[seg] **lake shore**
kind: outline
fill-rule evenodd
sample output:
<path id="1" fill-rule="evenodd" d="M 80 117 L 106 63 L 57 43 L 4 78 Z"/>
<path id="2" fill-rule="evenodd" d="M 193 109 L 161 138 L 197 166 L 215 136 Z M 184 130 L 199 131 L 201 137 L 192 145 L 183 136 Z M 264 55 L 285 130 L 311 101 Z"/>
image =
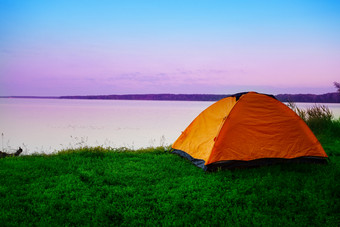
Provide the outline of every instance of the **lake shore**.
<path id="1" fill-rule="evenodd" d="M 187 160 L 170 152 L 170 147 L 159 147 L 143 149 L 88 147 L 61 150 L 53 154 L 39 154 L 11 157 L 0 159 L 0 223 L 6 226 L 47 225 L 92 225 L 96 226 L 119 225 L 140 225 L 161 226 L 185 225 L 189 223 L 193 225 L 244 226 L 254 225 L 275 226 L 336 226 L 340 221 L 339 215 L 340 205 L 340 184 L 339 180 L 340 172 L 340 120 L 314 125 L 308 121 L 328 156 L 328 164 L 287 163 L 251 168 L 205 172 Z"/>

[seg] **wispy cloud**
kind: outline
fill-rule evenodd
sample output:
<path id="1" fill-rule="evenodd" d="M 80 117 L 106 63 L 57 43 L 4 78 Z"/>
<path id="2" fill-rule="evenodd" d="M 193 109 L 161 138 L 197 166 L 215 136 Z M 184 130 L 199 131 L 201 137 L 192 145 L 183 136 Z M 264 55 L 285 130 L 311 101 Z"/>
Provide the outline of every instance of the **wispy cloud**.
<path id="1" fill-rule="evenodd" d="M 245 73 L 244 70 L 233 70 L 211 69 L 193 69 L 191 70 L 177 69 L 173 71 L 153 72 L 143 72 L 139 71 L 126 73 L 122 73 L 117 75 L 113 75 L 106 78 L 106 81 L 120 83 L 131 83 L 150 84 L 154 84 L 154 86 L 163 85 L 171 85 L 182 86 L 200 84 L 200 85 L 205 84 L 209 85 L 210 84 L 228 85 L 232 84 L 236 81 L 235 78 Z"/>

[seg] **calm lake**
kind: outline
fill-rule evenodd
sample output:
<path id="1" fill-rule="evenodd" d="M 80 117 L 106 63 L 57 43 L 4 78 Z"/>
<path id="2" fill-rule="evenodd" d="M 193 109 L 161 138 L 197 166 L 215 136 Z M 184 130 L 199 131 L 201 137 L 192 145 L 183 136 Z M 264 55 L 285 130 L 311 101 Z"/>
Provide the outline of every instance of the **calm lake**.
<path id="1" fill-rule="evenodd" d="M 146 147 L 169 145 L 173 143 L 181 133 L 199 113 L 214 102 L 163 101 L 138 101 L 116 100 L 75 100 L 53 99 L 0 99 L 0 117 L 1 151 L 14 152 L 19 146 L 23 148 L 23 154 L 42 153 L 49 154 L 62 149 L 75 148 L 83 146 L 124 147 L 135 149 Z M 336 118 L 340 118 L 340 104 L 324 104 L 331 109 Z M 305 108 L 312 106 L 312 103 L 297 103 L 298 107 Z"/>

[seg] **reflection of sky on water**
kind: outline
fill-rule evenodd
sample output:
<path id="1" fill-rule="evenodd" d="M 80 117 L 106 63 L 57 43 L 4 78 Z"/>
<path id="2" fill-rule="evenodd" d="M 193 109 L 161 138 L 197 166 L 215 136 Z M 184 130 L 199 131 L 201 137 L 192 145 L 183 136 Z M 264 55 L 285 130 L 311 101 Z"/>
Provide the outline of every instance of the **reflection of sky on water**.
<path id="1" fill-rule="evenodd" d="M 180 134 L 191 121 L 203 110 L 212 103 L 208 102 L 175 102 L 141 101 L 67 100 L 19 99 L 0 99 L 1 110 L 0 115 L 0 120 L 1 130 L 4 134 L 3 139 L 3 145 L 4 149 L 14 150 L 21 145 L 24 149 L 24 153 L 50 153 L 57 150 L 82 146 L 125 147 L 137 149 L 143 147 L 165 145 L 170 145 Z"/>
<path id="2" fill-rule="evenodd" d="M 33 99 L 0 99 L 0 134 L 3 132 L 1 150 L 14 151 L 20 146 L 24 149 L 24 154 L 35 153 L 51 153 L 56 150 L 86 146 L 123 147 L 138 149 L 144 147 L 152 146 L 169 145 L 173 143 L 181 133 L 199 113 L 213 102 L 187 102 L 165 101 L 134 101 L 112 100 L 77 100 Z M 330 108 L 336 117 L 340 117 L 340 104 L 324 104 Z M 315 105 L 311 103 L 296 103 L 301 108 L 306 108 Z"/>

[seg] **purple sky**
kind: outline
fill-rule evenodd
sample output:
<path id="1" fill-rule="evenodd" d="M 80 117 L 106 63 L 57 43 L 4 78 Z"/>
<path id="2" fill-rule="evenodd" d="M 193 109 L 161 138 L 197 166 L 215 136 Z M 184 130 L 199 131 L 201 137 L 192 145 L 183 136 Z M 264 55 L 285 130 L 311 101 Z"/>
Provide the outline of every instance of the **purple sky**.
<path id="1" fill-rule="evenodd" d="M 340 81 L 340 1 L 287 0 L 281 1 L 207 1 L 200 0 L 168 1 L 128 1 L 86 0 L 82 1 L 70 0 L 50 1 L 28 0 L 0 0 L 0 95 L 40 95 L 44 96 L 149 93 L 196 93 L 227 94 L 250 90 L 274 94 L 285 93 L 319 93 L 335 92 L 333 81 Z"/>

